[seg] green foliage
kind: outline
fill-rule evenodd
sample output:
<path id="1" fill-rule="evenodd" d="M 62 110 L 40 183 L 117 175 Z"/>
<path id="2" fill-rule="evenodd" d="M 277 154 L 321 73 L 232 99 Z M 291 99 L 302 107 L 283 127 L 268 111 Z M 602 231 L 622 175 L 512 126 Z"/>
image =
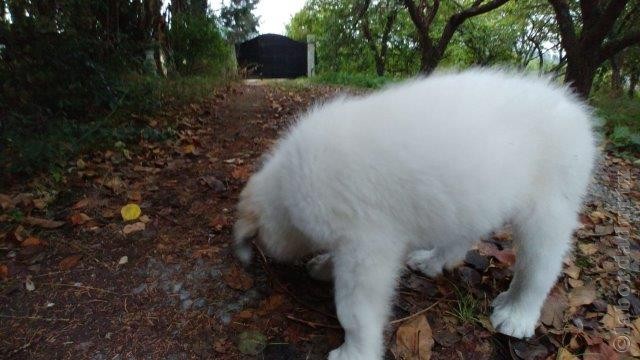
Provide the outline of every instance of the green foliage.
<path id="1" fill-rule="evenodd" d="M 186 13 L 174 14 L 171 20 L 171 27 L 167 34 L 172 52 L 171 58 L 174 65 L 179 74 L 184 75 L 209 74 L 220 74 L 227 70 L 230 64 L 230 47 L 223 38 L 216 24 L 216 19 L 209 15 Z"/>
<path id="2" fill-rule="evenodd" d="M 621 152 L 632 152 L 636 154 L 640 152 L 640 99 L 636 98 L 632 99 L 627 97 L 623 97 L 613 98 L 608 92 L 596 93 L 592 100 L 597 110 L 597 115 L 605 121 L 604 131 L 611 143 Z"/>
<path id="3" fill-rule="evenodd" d="M 231 0 L 228 5 L 224 5 L 220 11 L 220 21 L 223 27 L 225 35 L 229 42 L 233 44 L 247 40 L 258 34 L 257 29 L 259 22 L 259 18 L 255 16 L 253 12 L 259 0 Z"/>
<path id="4" fill-rule="evenodd" d="M 340 72 L 336 73 L 324 73 L 312 78 L 312 81 L 319 83 L 355 87 L 375 89 L 380 88 L 387 84 L 396 80 L 397 79 L 386 77 L 380 77 L 374 74 L 355 74 Z"/>

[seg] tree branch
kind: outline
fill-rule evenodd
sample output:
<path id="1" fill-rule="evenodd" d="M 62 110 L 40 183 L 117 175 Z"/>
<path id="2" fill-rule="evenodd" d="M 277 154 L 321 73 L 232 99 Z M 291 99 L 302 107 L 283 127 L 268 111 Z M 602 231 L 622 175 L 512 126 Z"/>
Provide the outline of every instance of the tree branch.
<path id="1" fill-rule="evenodd" d="M 583 45 L 585 46 L 601 44 L 613 28 L 615 23 L 624 9 L 628 1 L 629 0 L 610 0 L 607 6 L 601 13 L 597 22 L 594 27 L 589 28 L 587 22 L 583 28 L 582 41 Z"/>
<path id="2" fill-rule="evenodd" d="M 600 64 L 626 48 L 635 45 L 640 45 L 640 31 L 635 31 L 615 40 L 611 40 L 603 44 L 601 50 L 599 58 Z"/>
<path id="3" fill-rule="evenodd" d="M 510 0 L 494 0 L 484 3 L 480 0 L 475 2 L 473 6 L 451 16 L 447 22 L 447 23 L 438 42 L 437 47 L 438 54 L 441 56 L 446 48 L 458 27 L 465 21 L 470 18 L 489 12 L 507 3 Z"/>
<path id="4" fill-rule="evenodd" d="M 571 19 L 569 6 L 566 0 L 549 0 L 553 8 L 561 35 L 561 42 L 566 52 L 575 53 L 578 45 L 577 37 L 572 17 Z"/>

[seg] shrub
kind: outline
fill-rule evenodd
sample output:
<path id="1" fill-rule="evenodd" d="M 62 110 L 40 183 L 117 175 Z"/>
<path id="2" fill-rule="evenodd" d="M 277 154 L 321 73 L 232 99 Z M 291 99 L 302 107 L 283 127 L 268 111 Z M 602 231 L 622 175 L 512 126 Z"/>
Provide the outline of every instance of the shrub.
<path id="1" fill-rule="evenodd" d="M 196 75 L 200 74 L 215 75 L 224 73 L 229 67 L 231 63 L 231 55 L 230 46 L 223 38 L 215 20 L 212 16 L 195 14 L 186 12 L 175 14 L 171 20 L 171 27 L 167 34 L 171 51 L 171 61 L 180 75 Z"/>

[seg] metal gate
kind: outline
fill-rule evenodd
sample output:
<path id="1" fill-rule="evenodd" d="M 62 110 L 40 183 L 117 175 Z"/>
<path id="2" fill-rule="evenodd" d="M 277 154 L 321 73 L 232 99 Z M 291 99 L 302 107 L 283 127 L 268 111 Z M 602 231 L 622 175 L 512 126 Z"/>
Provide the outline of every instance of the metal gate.
<path id="1" fill-rule="evenodd" d="M 265 34 L 236 45 L 236 54 L 239 67 L 244 68 L 248 71 L 249 77 L 266 78 L 295 78 L 307 75 L 307 43 L 296 41 L 284 36 L 273 34 Z"/>

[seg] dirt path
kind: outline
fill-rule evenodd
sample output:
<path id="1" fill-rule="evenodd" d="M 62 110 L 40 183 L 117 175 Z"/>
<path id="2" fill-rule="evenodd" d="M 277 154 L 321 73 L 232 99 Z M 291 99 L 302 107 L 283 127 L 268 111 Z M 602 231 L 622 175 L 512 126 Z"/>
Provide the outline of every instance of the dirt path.
<path id="1" fill-rule="evenodd" d="M 251 269 L 243 270 L 231 254 L 231 228 L 237 195 L 261 155 L 296 114 L 314 102 L 332 95 L 335 88 L 276 86 L 259 84 L 234 85 L 202 103 L 167 111 L 146 121 L 159 128 L 173 127 L 178 139 L 157 142 L 143 141 L 133 149 L 118 147 L 106 152 L 88 154 L 71 166 L 65 182 L 54 193 L 46 182 L 34 182 L 1 197 L 0 268 L 0 357 L 16 359 L 170 359 L 205 358 L 228 359 L 324 359 L 326 352 L 342 343 L 342 333 L 334 314 L 331 285 L 310 280 L 301 267 L 276 265 L 259 258 Z M 549 300 L 537 338 L 527 342 L 496 335 L 488 324 L 489 301 L 507 286 L 514 257 L 508 232 L 501 232 L 481 243 L 461 268 L 433 281 L 409 272 L 403 276 L 393 318 L 401 319 L 424 310 L 433 334 L 433 359 L 547 359 L 565 351 L 575 354 L 612 354 L 612 318 L 622 313 L 610 306 L 617 302 L 613 235 L 626 233 L 637 256 L 637 219 L 615 212 L 610 199 L 596 194 L 582 216 L 584 227 L 577 234 L 579 244 L 563 278 Z M 637 203 L 637 170 L 622 160 L 608 157 L 598 185 L 608 189 L 619 187 L 628 203 Z M 120 208 L 129 202 L 141 205 L 143 218 L 126 224 L 120 216 Z M 388 330 L 388 357 L 393 359 L 396 348 L 395 329 L 411 320 L 396 321 Z M 636 320 L 640 306 L 635 289 L 630 298 L 637 303 L 626 312 Z M 60 220 L 64 223 L 39 223 L 28 217 Z M 635 345 L 638 338 L 636 324 L 629 336 Z M 624 183 L 611 173 L 626 175 Z"/>

